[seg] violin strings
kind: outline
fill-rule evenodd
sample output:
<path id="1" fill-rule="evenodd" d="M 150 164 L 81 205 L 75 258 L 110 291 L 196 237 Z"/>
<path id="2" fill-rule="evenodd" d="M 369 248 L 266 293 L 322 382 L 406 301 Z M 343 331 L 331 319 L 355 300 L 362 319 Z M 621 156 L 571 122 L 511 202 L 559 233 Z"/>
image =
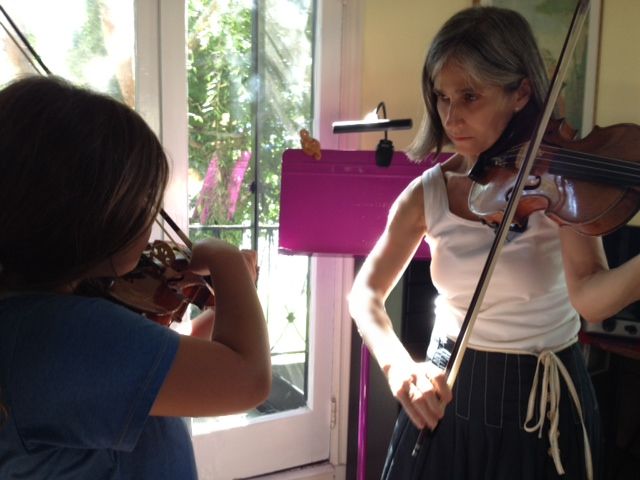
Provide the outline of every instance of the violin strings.
<path id="1" fill-rule="evenodd" d="M 607 182 L 616 185 L 624 185 L 628 186 L 640 184 L 640 176 L 634 172 L 623 171 L 629 167 L 622 166 L 608 165 L 609 168 L 605 168 L 605 164 L 592 163 L 590 166 L 588 162 L 579 162 L 567 160 L 578 157 L 561 157 L 545 154 L 544 153 L 536 157 L 540 160 L 546 161 L 550 164 L 549 172 L 553 174 L 562 175 L 570 178 L 601 183 Z M 512 159 L 518 158 L 514 155 Z"/>
<path id="2" fill-rule="evenodd" d="M 579 179 L 613 183 L 618 185 L 622 184 L 635 185 L 640 184 L 640 166 L 635 162 L 584 153 L 546 145 L 542 147 L 537 159 L 548 161 L 553 173 Z M 498 158 L 512 164 L 518 157 L 517 153 L 521 148 L 516 146 L 508 151 L 506 155 Z M 571 152 L 569 155 L 563 152 Z"/>
<path id="3" fill-rule="evenodd" d="M 558 156 L 552 158 L 557 158 L 557 163 L 579 166 L 587 165 L 590 163 L 594 165 L 603 167 L 615 166 L 621 169 L 627 169 L 632 172 L 640 170 L 640 166 L 636 162 L 604 156 L 598 156 L 582 152 L 560 148 L 549 145 L 545 145 L 539 150 L 543 153 L 539 156 L 543 156 L 545 152 L 559 152 Z M 501 158 L 513 159 L 517 158 L 519 152 L 522 147 L 514 147 L 506 152 L 508 154 Z M 573 163 L 567 160 L 577 159 L 581 163 Z M 570 154 L 563 154 L 563 152 L 570 152 Z"/>
<path id="4" fill-rule="evenodd" d="M 585 161 L 594 165 L 605 167 L 614 166 L 634 172 L 640 170 L 640 166 L 636 162 L 604 156 L 598 156 L 582 152 L 560 148 L 549 145 L 546 145 L 540 149 L 543 152 L 559 152 L 558 163 L 572 164 L 573 165 L 580 166 L 585 165 Z M 507 152 L 515 152 L 506 156 L 509 158 L 517 158 L 517 153 L 521 149 L 515 147 Z M 578 159 L 582 161 L 579 163 L 563 162 L 562 159 Z M 569 154 L 563 154 L 563 152 L 572 152 Z"/>
<path id="5" fill-rule="evenodd" d="M 553 154 L 553 150 L 545 147 L 537 157 L 539 159 L 548 161 L 554 167 L 559 166 L 558 171 L 564 166 L 575 167 L 579 170 L 588 170 L 596 172 L 612 172 L 625 175 L 631 179 L 637 178 L 640 171 L 640 166 L 632 162 L 616 159 L 601 160 L 607 157 L 596 157 L 584 154 L 561 155 Z M 576 171 L 571 169 L 563 169 L 562 173 L 571 173 Z M 515 160 L 518 155 L 511 155 L 507 157 L 511 160 Z"/>
<path id="6" fill-rule="evenodd" d="M 635 162 L 611 157 L 594 155 L 584 152 L 574 151 L 552 146 L 547 146 L 544 148 L 551 152 L 558 152 L 560 156 L 559 158 L 573 159 L 577 159 L 582 162 L 586 161 L 591 164 L 606 167 L 614 166 L 622 170 L 628 169 L 631 172 L 638 171 L 638 164 Z M 563 152 L 571 152 L 570 154 L 566 154 Z"/>
<path id="7" fill-rule="evenodd" d="M 550 162 L 551 170 L 568 176 L 582 173 L 596 181 L 607 181 L 619 185 L 635 185 L 640 184 L 640 178 L 638 165 L 627 161 L 622 160 L 583 154 L 563 155 L 561 149 L 556 149 L 561 155 L 554 155 L 553 151 L 549 152 L 551 157 L 542 157 Z"/>

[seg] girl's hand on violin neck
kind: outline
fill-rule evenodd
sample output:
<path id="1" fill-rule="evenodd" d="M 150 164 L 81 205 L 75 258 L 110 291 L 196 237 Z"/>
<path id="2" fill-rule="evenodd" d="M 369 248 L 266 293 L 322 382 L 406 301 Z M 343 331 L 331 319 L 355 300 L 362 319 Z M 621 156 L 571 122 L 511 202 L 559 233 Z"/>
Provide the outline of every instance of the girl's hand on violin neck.
<path id="1" fill-rule="evenodd" d="M 229 273 L 227 269 L 236 267 L 240 269 L 238 273 L 242 274 L 245 270 L 240 267 L 245 266 L 252 282 L 255 286 L 258 277 L 257 255 L 255 251 L 249 250 L 240 250 L 236 247 L 222 240 L 212 238 L 196 243 L 193 248 L 191 260 L 188 269 L 193 272 L 200 275 L 210 275 L 214 279 L 222 274 L 226 277 Z"/>
<path id="2" fill-rule="evenodd" d="M 444 415 L 445 408 L 452 398 L 451 390 L 447 385 L 444 373 L 432 364 L 424 362 L 405 361 L 393 364 L 384 370 L 393 395 L 402 405 L 413 424 L 420 429 L 427 428 L 433 430 Z"/>
<path id="3" fill-rule="evenodd" d="M 258 323 L 261 331 L 265 324 L 262 308 L 259 301 L 255 285 L 257 262 L 254 254 L 240 251 L 237 247 L 218 239 L 208 239 L 195 244 L 192 251 L 192 257 L 188 268 L 195 273 L 203 275 L 210 273 L 215 297 L 216 325 L 213 335 L 214 340 L 229 342 L 243 341 L 245 338 L 237 338 L 237 331 L 246 328 L 256 331 Z M 268 351 L 268 343 L 261 346 Z"/>
<path id="4" fill-rule="evenodd" d="M 190 263 L 188 269 L 193 272 L 199 275 L 216 275 L 216 271 L 227 264 L 231 262 L 239 262 L 244 264 L 244 260 L 242 260 L 242 255 L 237 247 L 225 241 L 214 238 L 210 238 L 198 242 L 194 244 Z"/>

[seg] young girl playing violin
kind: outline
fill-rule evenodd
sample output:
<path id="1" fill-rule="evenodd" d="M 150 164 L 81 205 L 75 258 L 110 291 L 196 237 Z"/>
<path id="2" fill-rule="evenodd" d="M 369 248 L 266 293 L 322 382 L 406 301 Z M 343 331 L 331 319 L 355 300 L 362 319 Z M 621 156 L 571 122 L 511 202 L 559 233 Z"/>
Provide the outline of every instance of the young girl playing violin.
<path id="1" fill-rule="evenodd" d="M 211 275 L 216 297 L 216 325 L 209 339 L 182 336 L 106 299 L 73 294 L 84 279 L 124 275 L 136 266 L 161 205 L 168 174 L 168 161 L 157 138 L 137 113 L 117 101 L 50 77 L 30 77 L 13 82 L 0 92 L 0 331 L 0 478 L 59 479 L 193 479 L 197 477 L 190 435 L 182 417 L 223 415 L 250 409 L 264 400 L 270 389 L 270 359 L 266 327 L 250 270 L 238 249 L 214 238 L 194 245 L 189 270 L 201 275 Z"/>
<path id="2" fill-rule="evenodd" d="M 510 122 L 532 121 L 542 109 L 548 85 L 543 62 L 529 25 L 522 16 L 513 11 L 492 7 L 473 7 L 457 13 L 437 32 L 426 57 L 421 78 L 426 117 L 408 154 L 417 161 L 450 143 L 456 153 L 444 162 L 428 169 L 402 192 L 391 207 L 386 228 L 357 274 L 349 300 L 350 310 L 361 335 L 386 376 L 391 391 L 403 407 L 393 433 L 383 474 L 385 479 L 528 480 L 558 478 L 598 478 L 599 442 L 599 413 L 593 389 L 577 340 L 581 316 L 589 322 L 600 322 L 639 298 L 640 258 L 634 258 L 620 268 L 609 270 L 600 238 L 580 235 L 569 227 L 560 227 L 541 211 L 531 214 L 525 231 L 514 234 L 501 251 L 452 390 L 447 385 L 442 369 L 446 366 L 495 235 L 467 206 L 471 182 L 467 175 L 480 154 L 496 143 Z M 394 332 L 383 304 L 424 237 L 431 249 L 431 275 L 438 292 L 435 302 L 435 322 L 426 362 L 413 360 Z M 412 454 L 421 429 L 430 430 L 416 456 Z"/>

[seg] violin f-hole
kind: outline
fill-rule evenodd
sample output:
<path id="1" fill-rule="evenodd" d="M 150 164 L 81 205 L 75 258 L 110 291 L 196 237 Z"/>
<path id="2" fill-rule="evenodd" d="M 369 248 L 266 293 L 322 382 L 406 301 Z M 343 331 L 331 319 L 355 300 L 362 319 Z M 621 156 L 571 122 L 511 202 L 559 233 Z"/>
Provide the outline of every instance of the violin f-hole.
<path id="1" fill-rule="evenodd" d="M 535 190 L 539 188 L 542 182 L 541 176 L 537 175 L 529 175 L 527 182 L 524 187 L 524 190 Z M 513 185 L 505 192 L 505 202 L 509 203 L 512 196 L 514 189 Z"/>

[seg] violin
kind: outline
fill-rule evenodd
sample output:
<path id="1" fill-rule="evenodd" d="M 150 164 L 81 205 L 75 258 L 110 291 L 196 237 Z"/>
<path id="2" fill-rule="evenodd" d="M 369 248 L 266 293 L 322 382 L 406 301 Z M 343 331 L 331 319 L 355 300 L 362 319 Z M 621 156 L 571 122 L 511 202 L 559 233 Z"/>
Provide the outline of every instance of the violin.
<path id="1" fill-rule="evenodd" d="M 165 326 L 181 321 L 189 306 L 193 305 L 202 310 L 215 307 L 215 298 L 210 277 L 203 277 L 188 270 L 191 254 L 192 244 L 188 238 L 162 209 L 160 214 L 182 239 L 185 245 L 177 243 L 157 218 L 156 221 L 165 232 L 170 241 L 156 240 L 147 244 L 133 270 L 121 276 L 114 277 L 86 279 L 76 288 L 75 293 L 81 295 L 106 298 Z M 255 255 L 249 259 L 243 250 L 247 263 L 257 275 L 257 263 Z"/>
<path id="2" fill-rule="evenodd" d="M 618 124 L 602 128 L 597 126 L 583 139 L 576 139 L 576 131 L 563 119 L 549 121 L 514 214 L 513 223 L 523 228 L 530 213 L 541 210 L 560 225 L 567 225 L 582 234 L 596 236 L 607 234 L 626 224 L 640 208 L 640 126 L 633 124 Z M 516 176 L 520 169 L 526 147 L 518 146 L 509 149 L 501 154 L 496 154 L 493 149 L 481 155 L 469 175 L 474 182 L 469 195 L 469 209 L 488 223 L 493 225 L 501 223 L 504 210 L 512 195 Z"/>
<path id="3" fill-rule="evenodd" d="M 141 314 L 162 325 L 168 326 L 175 322 L 180 322 L 189 306 L 194 305 L 200 309 L 211 308 L 215 305 L 213 290 L 208 278 L 200 276 L 186 270 L 189 260 L 188 256 L 183 248 L 174 243 L 157 240 L 147 245 L 133 271 L 111 280 L 104 291 L 105 297 Z"/>
<path id="4" fill-rule="evenodd" d="M 162 325 L 169 326 L 174 322 L 180 323 L 189 306 L 193 305 L 202 310 L 215 307 L 215 297 L 210 276 L 203 277 L 187 270 L 193 244 L 165 211 L 161 210 L 160 215 L 168 223 L 186 246 L 181 245 L 177 242 L 156 240 L 146 246 L 136 267 L 129 273 L 109 280 L 108 284 L 103 287 L 102 296 L 133 310 Z M 253 250 L 240 250 L 255 283 L 258 277 L 257 252 Z M 170 239 L 171 234 L 158 222 Z"/>

